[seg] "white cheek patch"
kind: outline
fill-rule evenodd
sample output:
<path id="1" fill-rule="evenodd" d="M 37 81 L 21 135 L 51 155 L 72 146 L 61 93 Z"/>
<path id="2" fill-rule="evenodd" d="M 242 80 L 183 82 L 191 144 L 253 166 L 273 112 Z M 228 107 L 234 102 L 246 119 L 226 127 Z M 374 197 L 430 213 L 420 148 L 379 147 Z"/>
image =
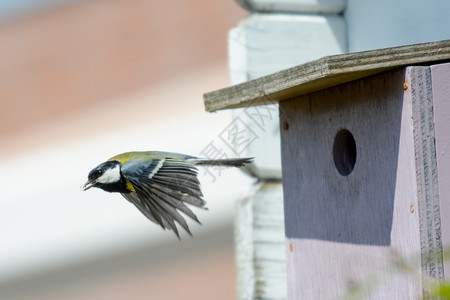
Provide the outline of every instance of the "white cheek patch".
<path id="1" fill-rule="evenodd" d="M 118 165 L 114 167 L 114 168 L 106 170 L 103 175 L 102 175 L 98 178 L 97 178 L 96 182 L 104 184 L 119 182 L 121 177 L 120 172 L 120 166 Z"/>

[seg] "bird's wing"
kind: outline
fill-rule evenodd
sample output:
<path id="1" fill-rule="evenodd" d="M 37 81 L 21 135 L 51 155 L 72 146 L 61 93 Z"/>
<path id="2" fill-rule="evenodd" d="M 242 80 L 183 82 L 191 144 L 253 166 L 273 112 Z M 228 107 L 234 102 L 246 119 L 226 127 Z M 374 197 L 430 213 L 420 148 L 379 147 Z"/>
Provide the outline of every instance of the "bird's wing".
<path id="1" fill-rule="evenodd" d="M 186 204 L 189 204 L 201 208 L 205 208 L 205 203 L 197 176 L 197 170 L 193 165 L 183 162 L 182 160 L 169 158 L 161 158 L 148 161 L 131 160 L 122 165 L 122 172 L 125 178 L 130 181 L 137 193 L 123 194 L 126 199 L 134 204 L 145 216 L 165 229 L 172 229 L 179 238 L 179 234 L 175 222 L 179 224 L 191 235 L 188 225 L 181 212 L 200 223 L 197 217 Z"/>

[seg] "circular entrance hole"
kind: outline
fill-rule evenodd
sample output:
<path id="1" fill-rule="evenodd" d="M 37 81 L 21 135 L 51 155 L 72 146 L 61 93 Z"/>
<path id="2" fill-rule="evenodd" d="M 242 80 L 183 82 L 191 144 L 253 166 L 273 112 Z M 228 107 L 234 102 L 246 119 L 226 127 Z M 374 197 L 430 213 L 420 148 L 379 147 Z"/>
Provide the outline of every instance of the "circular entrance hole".
<path id="1" fill-rule="evenodd" d="M 357 153 L 355 140 L 352 134 L 346 129 L 339 130 L 334 139 L 333 148 L 333 156 L 336 167 L 339 173 L 343 176 L 347 176 L 353 171 L 356 161 Z"/>

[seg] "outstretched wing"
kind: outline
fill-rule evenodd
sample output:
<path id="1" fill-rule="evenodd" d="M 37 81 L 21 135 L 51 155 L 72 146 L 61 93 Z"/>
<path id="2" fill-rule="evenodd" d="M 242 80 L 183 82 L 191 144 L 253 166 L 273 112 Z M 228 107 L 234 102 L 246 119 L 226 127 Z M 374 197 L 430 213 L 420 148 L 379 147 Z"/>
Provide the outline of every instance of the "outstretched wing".
<path id="1" fill-rule="evenodd" d="M 176 223 L 180 225 L 191 235 L 187 222 L 181 213 L 188 216 L 197 222 L 200 223 L 197 217 L 186 204 L 201 208 L 205 208 L 205 203 L 197 176 L 197 171 L 196 167 L 181 160 L 169 158 L 163 158 L 150 161 L 144 161 L 132 160 L 125 163 L 122 167 L 122 172 L 125 178 L 130 181 L 137 193 L 122 194 L 126 199 L 132 203 L 150 220 L 158 224 L 164 229 L 173 229 L 179 239 L 179 235 Z"/>

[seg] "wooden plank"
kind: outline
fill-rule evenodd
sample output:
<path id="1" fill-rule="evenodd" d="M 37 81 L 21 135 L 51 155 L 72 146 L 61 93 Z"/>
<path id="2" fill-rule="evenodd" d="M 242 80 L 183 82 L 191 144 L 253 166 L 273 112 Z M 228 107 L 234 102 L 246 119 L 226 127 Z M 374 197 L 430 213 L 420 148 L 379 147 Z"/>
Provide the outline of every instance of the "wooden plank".
<path id="1" fill-rule="evenodd" d="M 382 49 L 329 56 L 240 84 L 204 94 L 205 109 L 209 112 L 224 109 L 259 105 L 268 101 L 277 102 L 348 82 L 402 66 L 418 64 L 429 64 L 433 62 L 450 60 L 450 40 Z"/>
<path id="2" fill-rule="evenodd" d="M 450 149 L 450 132 L 449 128 L 450 120 L 450 64 L 431 65 L 431 71 L 433 98 L 433 107 L 436 142 L 436 147 L 437 173 L 439 184 L 439 197 L 440 201 L 442 244 L 444 249 L 448 250 L 450 246 L 450 183 Z M 450 260 L 444 260 L 444 270 L 445 280 L 450 280 Z"/>
<path id="3" fill-rule="evenodd" d="M 421 253 L 424 294 L 424 298 L 428 300 L 428 292 L 431 287 L 430 278 L 440 281 L 444 280 L 444 274 L 442 252 L 441 225 L 439 191 L 435 143 L 435 137 L 433 107 L 431 75 L 431 71 L 430 67 L 408 67 L 406 70 L 406 77 L 405 81 L 409 85 L 405 93 L 405 100 L 411 102 L 412 106 L 412 113 L 413 125 L 416 173 L 419 220 Z"/>
<path id="4" fill-rule="evenodd" d="M 249 11 L 266 12 L 278 12 L 301 13 L 312 13 L 333 14 L 337 14 L 342 13 L 346 6 L 345 0 L 275 0 L 235 0 L 240 6 Z"/>
<path id="5" fill-rule="evenodd" d="M 259 184 L 257 192 L 253 196 L 239 200 L 237 204 L 235 223 L 236 258 L 237 268 L 237 285 L 238 299 L 286 299 L 287 290 L 286 285 L 286 256 L 284 234 L 283 193 L 281 183 L 277 182 Z"/>
<path id="6" fill-rule="evenodd" d="M 340 297 L 348 298 L 348 288 L 357 283 L 362 284 L 363 290 L 368 299 L 418 299 L 422 293 L 421 274 L 419 216 L 413 126 L 413 103 L 404 100 L 403 88 L 405 69 L 399 69 L 289 100 L 280 102 L 281 116 L 282 160 L 287 252 L 288 295 L 290 299 L 336 299 Z M 345 177 L 337 170 L 333 155 L 333 145 L 336 133 L 343 128 L 349 130 L 354 137 L 356 148 L 356 161 L 353 171 Z M 406 272 L 394 262 L 400 258 L 407 258 L 413 272 Z"/>

